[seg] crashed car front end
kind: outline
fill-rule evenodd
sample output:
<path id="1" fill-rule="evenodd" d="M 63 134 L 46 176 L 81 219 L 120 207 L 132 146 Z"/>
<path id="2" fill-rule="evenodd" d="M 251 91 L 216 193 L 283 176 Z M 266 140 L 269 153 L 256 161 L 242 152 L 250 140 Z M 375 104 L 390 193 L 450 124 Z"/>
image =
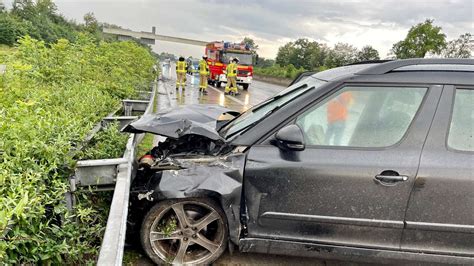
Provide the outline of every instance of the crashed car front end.
<path id="1" fill-rule="evenodd" d="M 135 221 L 131 226 L 139 227 L 140 218 L 155 202 L 166 199 L 199 198 L 205 197 L 213 199 L 220 203 L 228 219 L 229 233 L 230 240 L 237 244 L 240 234 L 240 206 L 245 158 L 242 147 L 236 147 L 224 140 L 218 133 L 218 128 L 226 121 L 219 118 L 238 115 L 239 114 L 223 107 L 211 105 L 190 105 L 159 114 L 147 115 L 125 127 L 122 131 L 136 133 L 151 133 L 162 136 L 165 141 L 162 141 L 144 156 L 139 159 L 137 173 L 132 185 L 130 214 Z"/>

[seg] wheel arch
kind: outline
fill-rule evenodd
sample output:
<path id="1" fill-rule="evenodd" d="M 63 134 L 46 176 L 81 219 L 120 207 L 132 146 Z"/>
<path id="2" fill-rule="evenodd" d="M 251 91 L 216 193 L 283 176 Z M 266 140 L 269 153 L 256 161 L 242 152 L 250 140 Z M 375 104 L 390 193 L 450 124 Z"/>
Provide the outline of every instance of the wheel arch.
<path id="1" fill-rule="evenodd" d="M 229 241 L 237 245 L 239 244 L 241 230 L 240 215 L 240 189 L 234 193 L 230 198 L 229 195 L 223 195 L 222 191 L 205 189 L 199 189 L 192 191 L 184 193 L 181 191 L 166 191 L 166 192 L 155 189 L 148 199 L 150 202 L 150 200 L 155 204 L 163 200 L 178 199 L 206 198 L 214 201 L 222 210 L 225 214 L 227 221 L 229 232 Z M 238 201 L 234 200 L 238 197 Z"/>

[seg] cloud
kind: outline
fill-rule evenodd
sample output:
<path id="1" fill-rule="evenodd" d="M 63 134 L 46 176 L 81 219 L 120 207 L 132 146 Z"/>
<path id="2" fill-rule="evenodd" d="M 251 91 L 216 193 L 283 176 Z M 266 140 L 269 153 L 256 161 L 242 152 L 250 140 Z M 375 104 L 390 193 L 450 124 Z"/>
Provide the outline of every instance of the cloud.
<path id="1" fill-rule="evenodd" d="M 332 45 L 338 42 L 348 42 L 359 48 L 368 44 L 373 45 L 383 57 L 387 54 L 393 43 L 403 39 L 411 26 L 428 18 L 434 19 L 436 25 L 441 26 L 450 40 L 466 32 L 472 32 L 473 24 L 473 0 L 380 0 L 376 1 L 364 0 L 323 1 L 319 0 L 303 0 L 299 1 L 285 0 L 235 0 L 231 1 L 207 0 L 55 0 L 59 10 L 68 17 L 80 21 L 85 13 L 92 11 L 100 21 L 108 22 L 135 30 L 149 31 L 155 25 L 159 34 L 211 41 L 215 40 L 240 41 L 245 36 L 253 37 L 260 46 L 259 55 L 266 57 L 275 57 L 278 47 L 289 41 L 304 37 Z M 204 48 L 163 42 L 160 42 L 153 48 L 158 51 L 169 51 L 177 54 L 198 56 L 203 53 Z"/>

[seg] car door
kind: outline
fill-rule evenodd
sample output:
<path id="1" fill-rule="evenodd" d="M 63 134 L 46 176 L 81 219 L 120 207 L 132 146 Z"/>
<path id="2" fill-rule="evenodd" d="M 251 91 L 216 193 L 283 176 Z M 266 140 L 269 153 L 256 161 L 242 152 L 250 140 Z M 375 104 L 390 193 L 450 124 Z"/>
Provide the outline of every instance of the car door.
<path id="1" fill-rule="evenodd" d="M 296 123 L 303 132 L 306 145 L 304 151 L 291 151 L 281 149 L 272 144 L 274 136 L 249 149 L 245 171 L 244 190 L 248 214 L 248 237 L 305 241 L 353 246 L 399 249 L 406 208 L 418 168 L 422 147 L 432 119 L 441 90 L 440 86 L 398 86 L 380 85 L 346 85 L 323 99 L 319 99 L 299 113 L 288 124 Z"/>
<path id="2" fill-rule="evenodd" d="M 420 167 L 409 203 L 406 216 L 406 228 L 403 233 L 402 250 L 430 253 L 439 253 L 474 256 L 474 108 L 474 88 L 462 87 L 456 88 L 450 85 L 444 88 L 441 100 L 421 157 Z"/>

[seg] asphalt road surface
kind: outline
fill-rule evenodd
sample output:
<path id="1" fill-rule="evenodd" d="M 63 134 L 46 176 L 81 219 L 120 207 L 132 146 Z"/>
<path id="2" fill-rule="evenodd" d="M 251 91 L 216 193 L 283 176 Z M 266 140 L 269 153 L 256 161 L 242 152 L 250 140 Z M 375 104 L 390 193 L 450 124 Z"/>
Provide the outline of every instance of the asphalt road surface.
<path id="1" fill-rule="evenodd" d="M 166 97 L 159 97 L 158 108 L 161 109 L 183 105 L 200 103 L 205 104 L 217 104 L 239 111 L 244 111 L 252 106 L 257 104 L 274 95 L 284 89 L 285 87 L 257 81 L 254 80 L 249 89 L 245 92 L 240 86 L 239 89 L 240 95 L 234 96 L 224 95 L 224 87 L 218 88 L 212 86 L 208 86 L 207 95 L 202 95 L 199 91 L 199 76 L 193 76 L 187 75 L 187 84 L 185 90 L 180 89 L 176 91 L 175 78 L 176 80 L 174 71 L 170 72 L 164 68 L 163 75 L 166 91 L 159 91 L 160 95 L 161 96 L 166 93 Z"/>
<path id="2" fill-rule="evenodd" d="M 253 81 L 247 92 L 239 88 L 240 95 L 234 96 L 224 95 L 224 88 L 217 88 L 210 86 L 207 88 L 208 94 L 204 95 L 199 92 L 199 83 L 198 76 L 193 76 L 187 75 L 187 84 L 185 89 L 176 90 L 176 81 L 174 71 L 169 72 L 165 67 L 163 70 L 164 86 L 160 87 L 158 92 L 157 107 L 157 111 L 162 111 L 179 106 L 193 104 L 218 104 L 237 111 L 244 111 L 252 106 L 257 104 L 274 95 L 284 89 L 285 87 L 257 81 Z M 241 253 L 235 250 L 232 256 L 227 252 L 213 264 L 215 265 L 363 265 L 350 262 L 334 261 L 325 261 L 312 258 L 285 256 L 279 256 L 263 254 Z M 138 248 L 134 250 L 128 250 L 128 254 L 135 257 L 129 265 L 154 265 Z M 173 71 L 174 67 L 172 64 L 171 68 Z"/>

